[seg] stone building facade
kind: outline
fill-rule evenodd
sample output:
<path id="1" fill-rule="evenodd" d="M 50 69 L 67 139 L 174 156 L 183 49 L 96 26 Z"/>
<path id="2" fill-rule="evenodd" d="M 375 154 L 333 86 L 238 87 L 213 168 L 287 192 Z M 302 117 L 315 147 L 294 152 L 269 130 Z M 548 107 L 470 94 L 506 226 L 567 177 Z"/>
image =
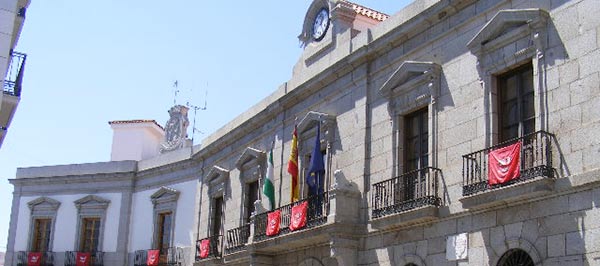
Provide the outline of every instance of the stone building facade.
<path id="1" fill-rule="evenodd" d="M 31 250 L 37 216 L 53 228 L 47 240 L 57 265 L 66 264 L 69 251 L 77 251 L 86 204 L 90 205 L 90 217 L 99 217 L 104 265 L 140 265 L 146 249 L 165 249 L 165 260 L 186 265 L 529 265 L 600 265 L 600 156 L 600 111 L 600 21 L 598 0 L 483 0 L 439 1 L 417 0 L 391 17 L 347 1 L 315 0 L 308 9 L 300 38 L 305 50 L 294 69 L 292 78 L 259 103 L 204 140 L 201 146 L 187 147 L 143 160 L 19 169 L 11 183 L 15 186 L 6 265 L 16 265 L 18 252 Z M 276 208 L 281 212 L 280 233 L 267 237 L 268 205 L 261 192 L 271 148 L 273 153 Z M 506 182 L 492 183 L 494 155 L 508 147 L 516 147 L 518 174 Z M 325 163 L 324 192 L 310 195 L 305 179 L 320 127 L 319 145 Z M 286 172 L 294 127 L 298 128 L 301 201 L 290 202 L 290 175 Z M 295 231 L 288 229 L 292 207 L 308 201 L 307 226 Z M 65 229 L 70 222 L 76 230 Z"/>

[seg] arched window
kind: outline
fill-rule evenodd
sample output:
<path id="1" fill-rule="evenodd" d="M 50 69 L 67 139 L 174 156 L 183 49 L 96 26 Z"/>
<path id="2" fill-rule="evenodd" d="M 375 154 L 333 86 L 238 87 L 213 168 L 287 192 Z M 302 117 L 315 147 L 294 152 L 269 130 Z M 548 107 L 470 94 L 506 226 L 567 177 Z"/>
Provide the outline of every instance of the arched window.
<path id="1" fill-rule="evenodd" d="M 527 252 L 524 251 L 520 249 L 511 249 L 506 252 L 500 259 L 498 263 L 498 266 L 534 266 L 534 263 L 532 259 Z"/>

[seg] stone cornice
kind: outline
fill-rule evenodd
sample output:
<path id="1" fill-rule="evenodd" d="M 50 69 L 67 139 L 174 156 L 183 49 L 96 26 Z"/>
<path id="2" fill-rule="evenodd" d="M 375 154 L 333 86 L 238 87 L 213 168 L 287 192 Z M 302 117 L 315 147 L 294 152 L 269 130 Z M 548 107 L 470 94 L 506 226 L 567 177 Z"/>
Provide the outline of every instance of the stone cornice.
<path id="1" fill-rule="evenodd" d="M 358 48 L 345 57 L 341 57 L 331 65 L 293 88 L 289 88 L 289 83 L 283 84 L 278 90 L 250 109 L 259 110 L 254 113 L 244 113 L 218 131 L 206 138 L 206 142 L 202 149 L 194 151 L 193 158 L 198 159 L 210 157 L 248 132 L 257 129 L 273 119 L 276 115 L 289 109 L 293 105 L 306 99 L 324 87 L 369 61 L 391 50 L 395 44 L 401 43 L 437 23 L 442 19 L 456 14 L 462 8 L 476 2 L 475 0 L 460 1 L 456 0 L 447 0 L 438 2 L 412 15 L 403 14 L 403 11 L 386 20 L 370 31 L 362 33 L 370 36 L 365 44 L 357 44 Z M 448 33 L 439 33 L 439 36 L 431 37 L 426 43 L 433 41 Z M 466 20 L 456 25 L 461 25 L 470 21 Z M 418 47 L 405 52 L 406 55 Z M 394 23 L 399 24 L 393 27 Z"/>

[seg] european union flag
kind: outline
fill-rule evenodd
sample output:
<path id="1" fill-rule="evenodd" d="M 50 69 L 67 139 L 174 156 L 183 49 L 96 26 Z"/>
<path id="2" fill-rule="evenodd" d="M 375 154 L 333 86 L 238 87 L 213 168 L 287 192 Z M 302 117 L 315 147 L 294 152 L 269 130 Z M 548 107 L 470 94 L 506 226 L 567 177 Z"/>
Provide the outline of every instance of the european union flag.
<path id="1" fill-rule="evenodd" d="M 323 157 L 321 153 L 320 144 L 320 122 L 318 122 L 316 130 L 316 135 L 314 148 L 312 153 L 308 171 L 306 178 L 306 182 L 309 187 L 310 191 L 313 195 L 317 193 L 317 189 L 321 190 L 324 188 L 318 188 L 321 184 L 325 171 Z"/>

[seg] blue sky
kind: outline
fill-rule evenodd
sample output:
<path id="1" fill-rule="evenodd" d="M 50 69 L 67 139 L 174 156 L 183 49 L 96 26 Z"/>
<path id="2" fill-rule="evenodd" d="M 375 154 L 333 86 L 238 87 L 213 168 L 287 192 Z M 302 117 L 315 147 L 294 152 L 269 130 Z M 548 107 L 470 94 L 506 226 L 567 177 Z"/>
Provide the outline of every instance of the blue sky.
<path id="1" fill-rule="evenodd" d="M 112 120 L 155 119 L 161 126 L 168 118 L 167 111 L 174 101 L 173 82 L 178 80 L 180 94 L 174 99 L 180 104 L 190 103 L 202 107 L 207 100 L 207 110 L 197 112 L 196 128 L 205 133 L 195 134 L 195 144 L 271 93 L 291 77 L 292 69 L 302 52 L 297 37 L 300 32 L 305 13 L 311 1 L 286 1 L 264 0 L 259 1 L 127 0 L 82 1 L 78 0 L 32 0 L 16 51 L 28 53 L 21 101 L 0 152 L 0 250 L 5 250 L 13 189 L 7 180 L 15 177 L 17 167 L 97 162 L 110 160 L 112 132 L 107 122 Z M 406 5 L 410 0 L 359 0 L 355 2 L 391 15 Z"/>

